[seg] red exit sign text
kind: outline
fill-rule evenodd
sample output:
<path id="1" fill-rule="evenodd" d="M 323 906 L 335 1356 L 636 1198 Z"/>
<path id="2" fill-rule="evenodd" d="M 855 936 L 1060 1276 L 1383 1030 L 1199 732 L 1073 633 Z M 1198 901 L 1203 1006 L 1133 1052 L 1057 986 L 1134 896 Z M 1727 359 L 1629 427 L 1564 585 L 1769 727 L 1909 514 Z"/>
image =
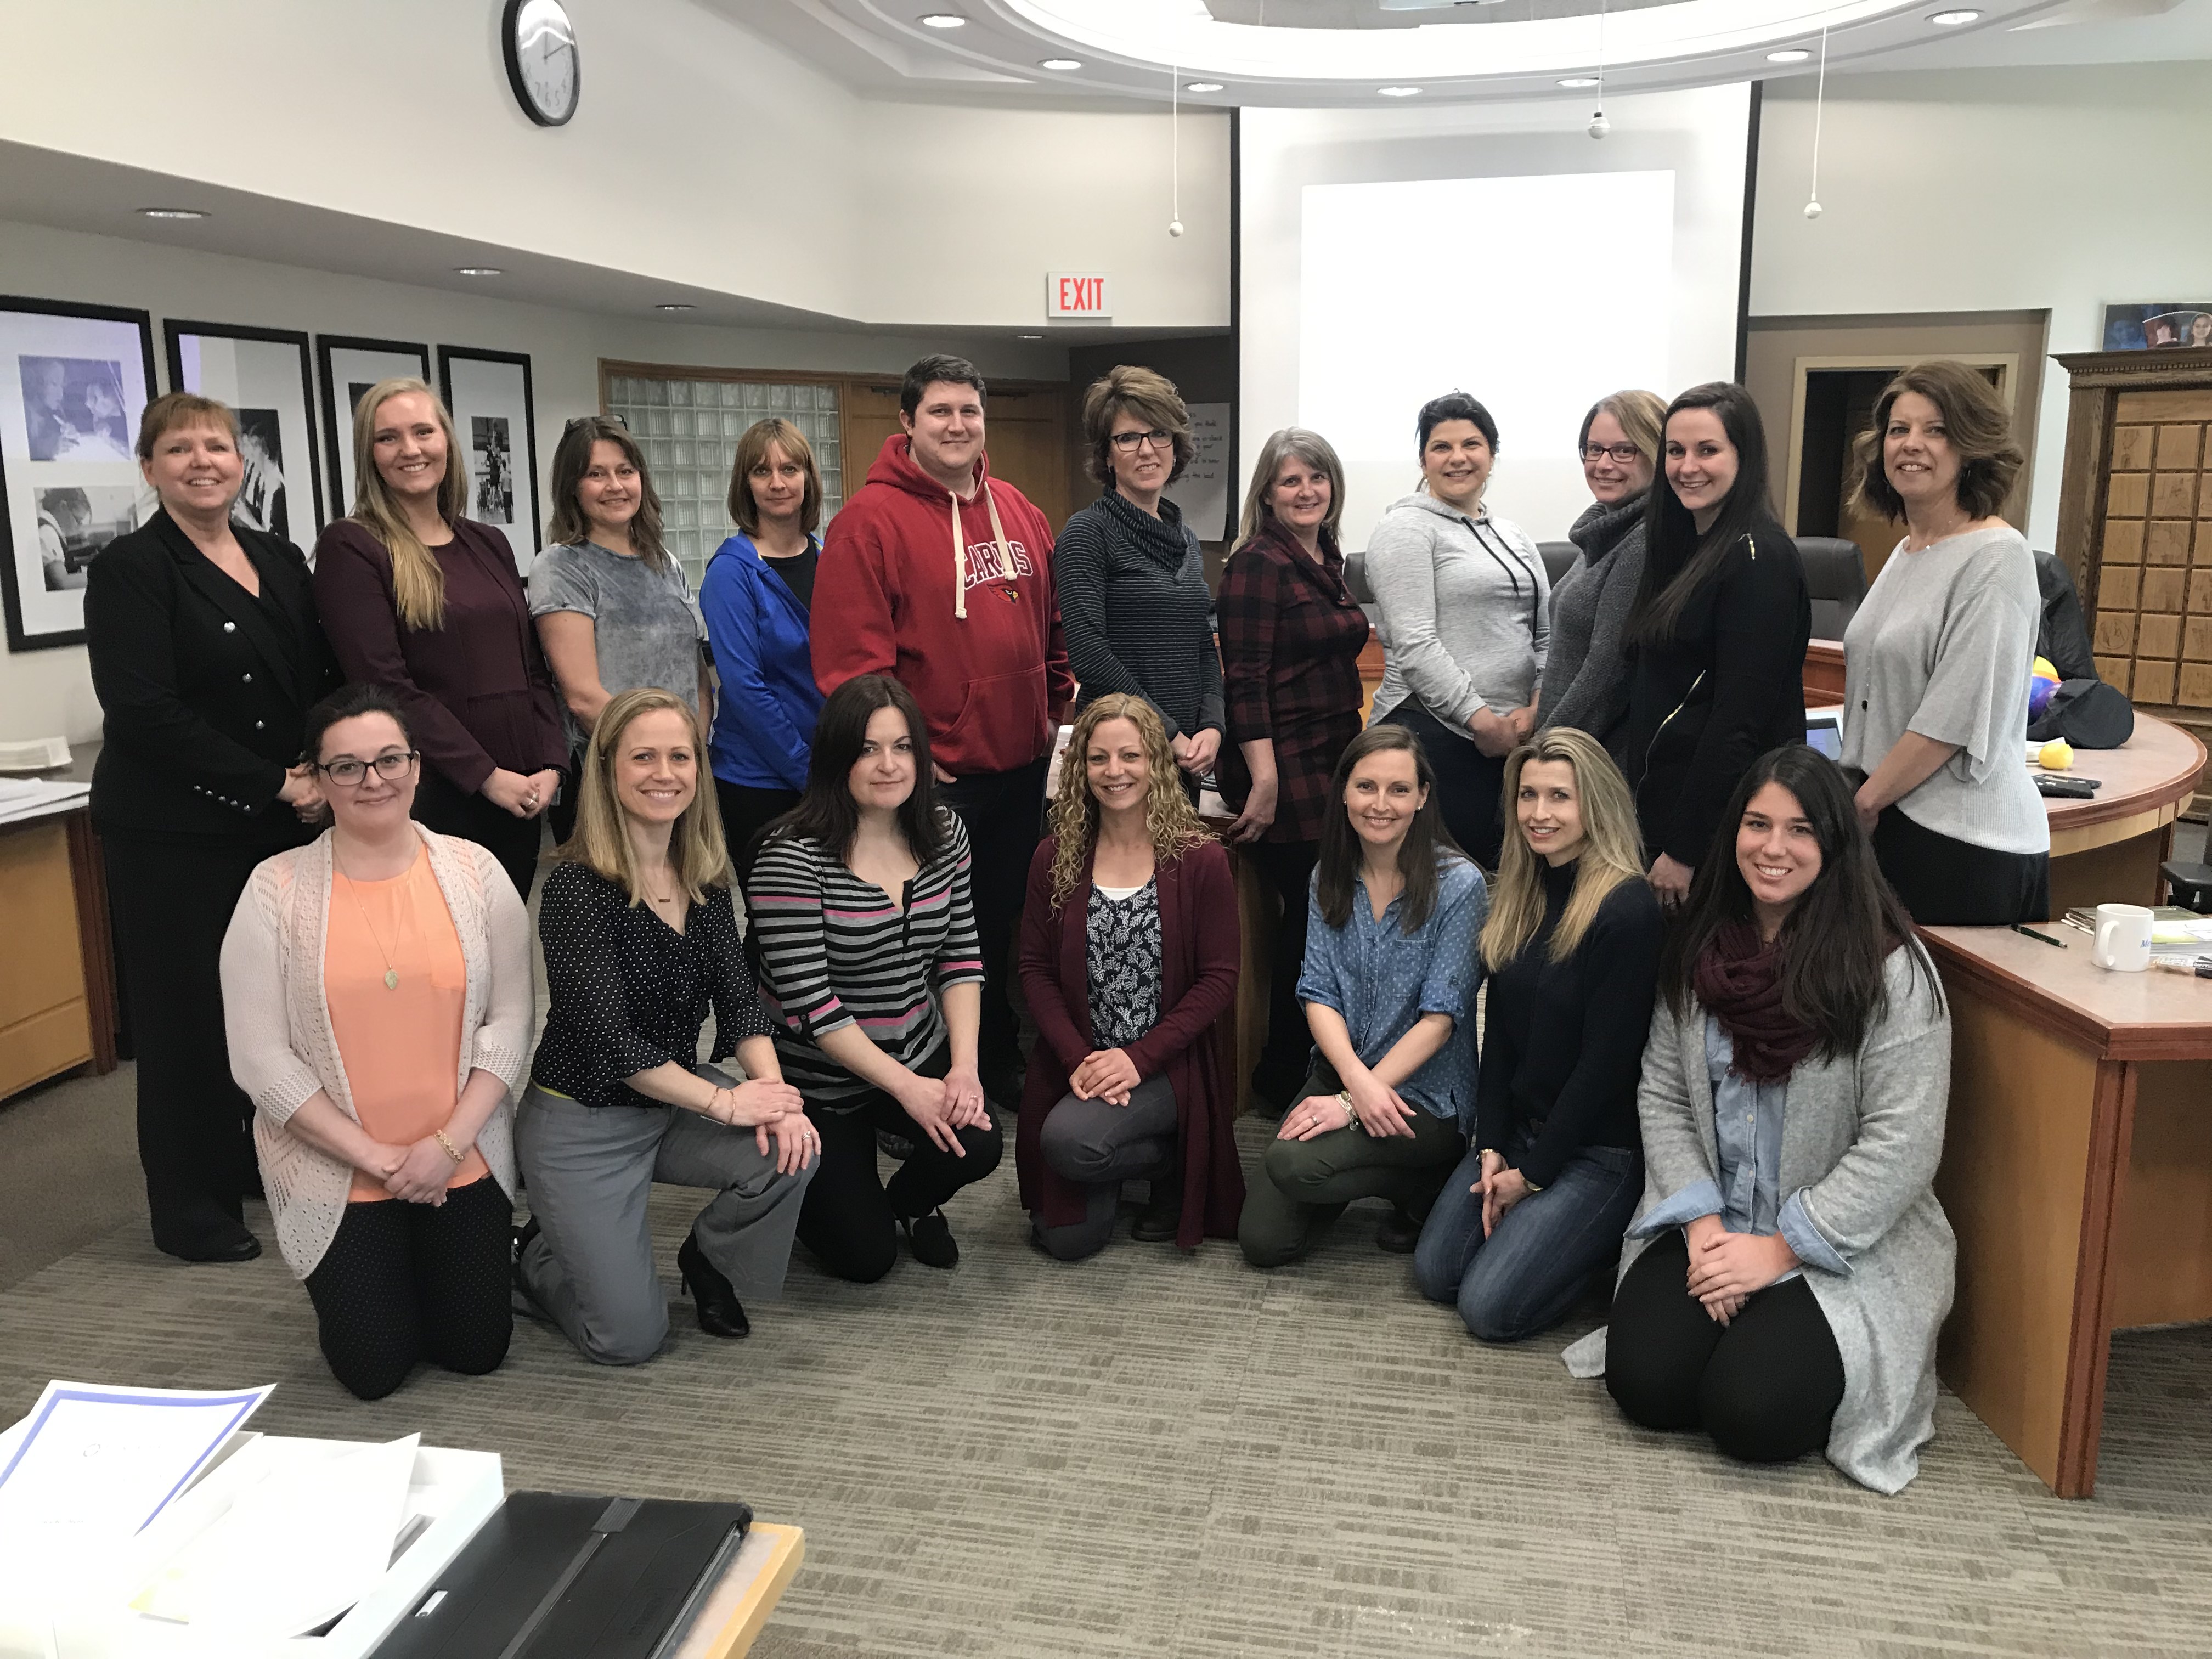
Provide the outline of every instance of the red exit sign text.
<path id="1" fill-rule="evenodd" d="M 1053 319 L 1105 319 L 1112 315 L 1108 276 L 1103 273 L 1077 273 L 1053 272 L 1048 275 L 1048 317 Z"/>

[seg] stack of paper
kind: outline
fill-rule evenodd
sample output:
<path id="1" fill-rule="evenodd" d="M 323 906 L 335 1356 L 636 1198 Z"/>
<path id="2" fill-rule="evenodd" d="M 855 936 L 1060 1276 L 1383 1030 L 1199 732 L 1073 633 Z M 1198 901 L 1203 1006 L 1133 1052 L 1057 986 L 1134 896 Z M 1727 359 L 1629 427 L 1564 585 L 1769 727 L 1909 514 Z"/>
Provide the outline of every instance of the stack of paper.
<path id="1" fill-rule="evenodd" d="M 83 783 L 48 781 L 44 780 L 0 778 L 0 823 L 69 809 L 89 798 L 90 786 Z"/>

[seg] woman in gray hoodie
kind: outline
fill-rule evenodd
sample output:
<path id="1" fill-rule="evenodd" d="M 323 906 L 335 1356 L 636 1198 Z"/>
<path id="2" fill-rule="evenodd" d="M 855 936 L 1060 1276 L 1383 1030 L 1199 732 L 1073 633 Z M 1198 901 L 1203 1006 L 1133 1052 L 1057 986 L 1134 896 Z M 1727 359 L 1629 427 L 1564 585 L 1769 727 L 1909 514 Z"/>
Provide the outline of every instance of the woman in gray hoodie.
<path id="1" fill-rule="evenodd" d="M 1417 420 L 1423 489 L 1395 502 L 1370 536 L 1364 569 L 1378 609 L 1387 666 L 1374 702 L 1373 720 L 1406 726 L 1420 737 L 1435 770 L 1442 816 L 1454 840 L 1485 868 L 1496 869 L 1501 844 L 1499 797 L 1505 755 L 1534 731 L 1549 635 L 1550 586 L 1537 545 L 1521 528 L 1490 512 L 1482 501 L 1498 446 L 1496 425 L 1487 409 L 1467 393 L 1454 392 L 1425 404 Z"/>

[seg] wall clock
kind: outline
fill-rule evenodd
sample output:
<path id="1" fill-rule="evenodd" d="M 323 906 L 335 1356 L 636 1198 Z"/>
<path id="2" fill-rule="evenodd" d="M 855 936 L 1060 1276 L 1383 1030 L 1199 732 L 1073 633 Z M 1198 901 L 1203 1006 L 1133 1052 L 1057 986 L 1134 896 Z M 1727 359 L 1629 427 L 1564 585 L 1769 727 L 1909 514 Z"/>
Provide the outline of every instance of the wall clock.
<path id="1" fill-rule="evenodd" d="M 511 88 L 524 112 L 540 126 L 556 126 L 567 123 L 575 112 L 580 95 L 580 60 L 573 24 L 560 0 L 505 0 L 501 27 L 502 50 Z"/>

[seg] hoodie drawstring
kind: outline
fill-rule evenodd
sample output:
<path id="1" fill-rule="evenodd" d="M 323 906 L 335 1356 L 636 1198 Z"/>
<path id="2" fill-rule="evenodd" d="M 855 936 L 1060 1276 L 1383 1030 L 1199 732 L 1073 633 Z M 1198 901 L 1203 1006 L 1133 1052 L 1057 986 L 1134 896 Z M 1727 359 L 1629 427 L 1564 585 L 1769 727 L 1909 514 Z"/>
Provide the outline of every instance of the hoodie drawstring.
<path id="1" fill-rule="evenodd" d="M 968 615 L 965 605 L 968 567 L 959 496 L 948 490 L 951 506 L 951 521 L 956 586 L 956 618 L 964 620 Z M 988 478 L 981 485 L 981 492 L 993 527 L 994 541 L 1006 580 L 1012 580 L 1015 574 L 1014 562 Z"/>

